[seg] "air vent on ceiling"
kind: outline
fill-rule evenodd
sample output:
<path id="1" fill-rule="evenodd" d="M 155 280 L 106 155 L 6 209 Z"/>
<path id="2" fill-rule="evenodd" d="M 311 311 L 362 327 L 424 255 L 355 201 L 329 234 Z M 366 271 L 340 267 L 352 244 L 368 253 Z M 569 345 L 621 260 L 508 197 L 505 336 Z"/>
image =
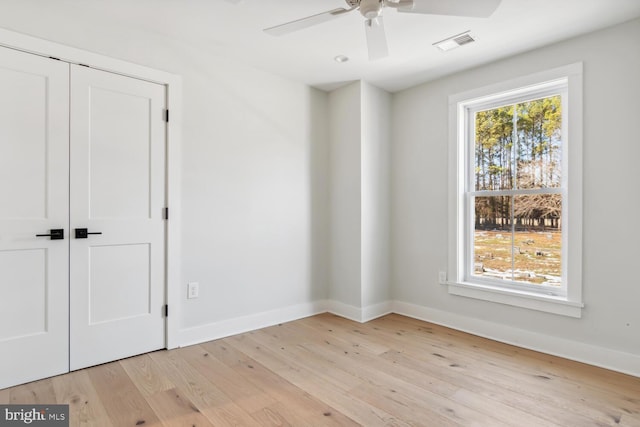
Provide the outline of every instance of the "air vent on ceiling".
<path id="1" fill-rule="evenodd" d="M 434 46 L 443 51 L 448 51 L 463 45 L 471 43 L 475 41 L 475 38 L 468 33 L 471 31 L 465 31 L 465 32 L 458 34 L 442 40 L 433 44 Z"/>

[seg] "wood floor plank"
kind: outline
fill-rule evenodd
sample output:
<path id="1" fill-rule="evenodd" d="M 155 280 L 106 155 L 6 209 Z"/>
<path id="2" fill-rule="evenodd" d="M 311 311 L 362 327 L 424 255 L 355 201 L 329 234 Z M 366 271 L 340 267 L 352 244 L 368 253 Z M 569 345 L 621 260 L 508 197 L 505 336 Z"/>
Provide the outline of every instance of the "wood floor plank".
<path id="1" fill-rule="evenodd" d="M 475 354 L 481 357 L 489 355 L 492 359 L 499 359 L 507 363 L 521 367 L 529 367 L 539 371 L 543 370 L 552 375 L 562 377 L 571 382 L 571 374 L 576 371 L 580 371 L 580 384 L 595 384 L 598 389 L 616 392 L 621 387 L 640 392 L 640 383 L 635 377 L 580 363 L 511 345 L 506 344 L 476 336 L 437 325 L 429 324 L 419 320 L 397 315 L 391 315 L 385 321 L 386 326 L 393 324 L 411 328 L 409 332 L 425 330 L 425 324 L 432 332 L 432 337 L 437 338 L 442 333 L 442 344 L 450 346 L 454 349 L 464 346 L 463 351 L 467 352 L 473 348 Z M 451 346 L 451 338 L 457 338 L 455 344 Z M 375 320 L 370 324 L 375 326 Z"/>
<path id="2" fill-rule="evenodd" d="M 251 415 L 234 402 L 229 402 L 229 403 L 205 409 L 203 412 L 212 423 L 217 427 L 230 427 L 241 426 L 258 427 L 262 425 Z"/>
<path id="3" fill-rule="evenodd" d="M 185 349 L 176 349 L 178 350 L 167 352 L 154 352 L 149 355 L 152 360 L 157 364 L 162 375 L 174 384 L 201 410 L 210 407 L 231 403 L 231 399 L 214 384 L 209 381 L 206 376 L 190 365 L 182 356 L 185 352 Z"/>
<path id="4" fill-rule="evenodd" d="M 52 381 L 56 396 L 56 403 L 69 405 L 69 411 L 70 427 L 78 427 L 82 426 L 91 427 L 113 427 L 108 415 L 93 386 L 86 370 L 81 370 L 70 373 L 66 375 L 62 375 L 52 378 Z"/>
<path id="5" fill-rule="evenodd" d="M 55 392 L 51 378 L 33 382 L 26 384 L 22 387 L 12 389 L 10 393 L 10 404 L 50 404 L 56 402 Z"/>
<path id="6" fill-rule="evenodd" d="M 202 344 L 212 354 L 251 383 L 257 386 L 271 395 L 278 401 L 287 403 L 286 407 L 290 415 L 286 418 L 298 417 L 310 425 L 337 425 L 341 426 L 358 425 L 343 414 L 320 401 L 308 393 L 303 392 L 288 381 L 269 370 L 256 361 L 225 342 L 225 346 L 215 342 Z"/>
<path id="7" fill-rule="evenodd" d="M 280 347 L 276 343 L 275 347 L 270 348 L 254 340 L 254 334 L 246 334 L 240 337 L 234 337 L 233 346 L 254 359 L 258 360 L 271 370 L 306 392 L 320 399 L 328 405 L 335 408 L 359 424 L 368 425 L 407 426 L 404 422 L 374 406 L 355 398 L 349 391 L 337 386 L 335 381 L 332 377 L 333 370 L 327 370 L 325 365 L 319 366 L 315 363 L 305 363 L 296 357 L 292 359 L 285 353 L 285 349 Z"/>
<path id="8" fill-rule="evenodd" d="M 88 368 L 87 372 L 92 384 L 105 408 L 107 414 L 114 426 L 161 426 L 162 424 L 156 414 L 132 382 L 122 367 L 118 362 Z"/>
<path id="9" fill-rule="evenodd" d="M 71 425 L 96 427 L 145 426 L 319 426 L 491 426 L 544 427 L 623 426 L 640 427 L 640 378 L 630 376 L 501 343 L 395 314 L 361 324 L 330 314 L 316 316 L 189 347 L 152 353 L 0 391 L 0 403 L 69 403 Z"/>
<path id="10" fill-rule="evenodd" d="M 523 371 L 520 367 L 516 366 L 506 369 L 509 365 L 493 359 L 488 360 L 477 356 L 454 351 L 454 337 L 449 337 L 450 345 L 445 347 L 414 337 L 407 339 L 408 334 L 402 331 L 399 337 L 396 329 L 377 331 L 389 341 L 402 343 L 403 350 L 395 353 L 409 353 L 416 356 L 425 366 L 436 365 L 445 370 L 451 367 L 462 370 L 468 375 L 475 376 L 484 381 L 505 387 L 512 392 L 526 392 L 531 389 L 537 392 L 538 396 L 530 396 L 539 400 L 546 400 L 548 395 L 553 397 L 552 405 L 560 405 L 563 409 L 576 411 L 576 417 L 581 417 L 585 411 L 594 419 L 603 422 L 619 416 L 619 408 L 603 406 L 601 401 L 594 401 L 592 405 L 582 407 L 579 403 L 582 393 L 581 387 L 576 387 L 567 380 L 558 384 L 553 382 L 558 379 L 539 372 Z"/>
<path id="11" fill-rule="evenodd" d="M 141 355 L 119 361 L 121 365 L 127 373 L 142 395 L 146 397 L 161 392 L 174 389 L 175 385 L 165 376 L 161 374 L 159 367 L 155 363 L 148 354 Z"/>
<path id="12" fill-rule="evenodd" d="M 358 351 L 365 351 L 375 355 L 378 355 L 389 351 L 391 348 L 388 343 L 378 340 L 372 340 L 366 339 L 368 336 L 357 329 L 344 328 L 344 324 L 334 328 L 331 324 L 327 324 L 325 319 L 330 319 L 336 317 L 333 315 L 319 315 L 298 320 L 300 325 L 307 327 L 307 330 L 316 330 L 314 334 L 305 333 L 308 338 L 313 339 L 317 342 L 321 339 L 329 339 L 339 333 L 341 339 L 345 341 Z"/>
<path id="13" fill-rule="evenodd" d="M 204 427 L 212 427 L 214 426 L 188 398 L 177 388 L 161 391 L 146 396 L 146 400 L 159 418 L 165 426 L 181 426 Z"/>
<path id="14" fill-rule="evenodd" d="M 168 352 L 156 352 L 149 355 L 159 367 L 160 371 L 170 379 L 178 388 L 201 412 L 214 426 L 234 426 L 238 425 L 255 426 L 259 425 L 237 402 L 232 400 L 229 395 L 220 389 L 225 385 L 218 382 L 216 377 L 211 377 L 209 372 L 205 370 L 200 371 L 189 362 L 190 355 L 199 350 L 197 345 Z"/>
<path id="15" fill-rule="evenodd" d="M 9 404 L 10 402 L 10 389 L 6 388 L 8 389 L 0 389 L 0 404 Z"/>
<path id="16" fill-rule="evenodd" d="M 386 340 L 396 343 L 395 350 L 400 351 L 405 350 L 405 346 L 410 345 L 409 351 L 416 351 L 418 347 L 424 352 L 437 352 L 442 350 L 450 354 L 456 353 L 468 360 L 475 359 L 470 363 L 485 364 L 489 366 L 495 366 L 498 364 L 496 359 L 500 357 L 494 354 L 490 361 L 487 360 L 486 355 L 480 354 L 486 351 L 482 348 L 477 346 L 469 351 L 461 351 L 458 347 L 460 343 L 450 337 L 442 343 L 434 342 L 432 335 L 427 338 L 424 335 L 420 336 L 408 334 L 406 330 L 396 330 L 392 328 L 386 330 L 378 328 L 376 332 Z M 511 368 L 507 371 L 521 372 L 526 378 L 533 375 L 525 363 L 520 364 L 511 362 L 501 359 L 499 364 L 501 368 Z M 358 328 L 371 328 L 371 325 L 359 325 Z M 568 380 L 563 382 L 570 385 L 572 380 Z M 534 375 L 540 375 L 541 371 L 535 371 Z M 404 335 L 414 339 L 404 339 Z M 489 339 L 484 342 L 491 342 Z M 436 324 L 432 326 L 438 328 Z M 547 356 L 552 358 L 554 356 Z"/>
<path id="17" fill-rule="evenodd" d="M 274 335 L 273 331 L 265 330 L 261 330 L 246 334 L 237 339 L 251 339 L 256 343 L 255 345 L 273 349 L 275 351 L 280 350 L 279 353 L 282 358 L 290 362 L 305 366 L 309 370 L 331 382 L 335 387 L 346 391 L 360 384 L 362 379 L 353 374 L 340 369 L 327 369 L 327 365 L 333 363 L 322 356 L 311 351 L 305 344 L 309 343 L 305 341 L 295 342 L 292 344 L 289 338 L 283 338 L 287 334 L 283 332 L 282 336 Z M 287 331 L 281 327 L 280 331 Z M 233 341 L 235 344 L 239 341 Z"/>
<path id="18" fill-rule="evenodd" d="M 396 315 L 378 319 L 381 326 L 376 326 L 376 320 L 364 325 L 354 323 L 352 329 L 363 335 L 364 339 L 383 339 L 388 343 L 392 342 L 397 350 L 390 353 L 420 355 L 421 365 L 427 366 L 438 365 L 442 373 L 453 368 L 463 370 L 468 375 L 470 370 L 476 369 L 481 381 L 506 386 L 507 393 L 495 393 L 491 390 L 487 395 L 501 400 L 505 403 L 516 408 L 523 407 L 509 402 L 518 391 L 528 393 L 531 389 L 535 395 L 527 395 L 528 400 L 547 401 L 550 405 L 551 413 L 557 407 L 564 411 L 569 410 L 575 412 L 575 418 L 594 419 L 601 423 L 620 418 L 623 413 L 634 417 L 637 412 L 632 402 L 628 402 L 627 397 L 618 396 L 617 405 L 606 405 L 606 399 L 593 399 L 590 405 L 579 404 L 583 396 L 581 387 L 573 385 L 571 381 L 560 381 L 561 386 L 550 383 L 550 379 L 556 381 L 557 377 L 548 376 L 539 371 L 525 372 L 517 365 L 506 364 L 496 355 L 497 360 L 491 357 L 477 356 L 482 347 L 474 344 L 467 352 L 455 351 L 460 345 L 460 341 L 457 337 L 478 339 L 482 343 L 490 341 L 459 332 L 453 333 L 447 328 L 420 322 L 421 327 L 444 334 L 448 337 L 443 344 L 439 342 L 433 343 L 433 334 L 422 334 L 422 336 L 413 336 L 403 329 L 398 329 L 395 319 Z M 321 320 L 326 322 L 323 327 L 333 328 L 336 323 L 343 324 L 343 320 L 331 315 L 321 315 L 313 319 L 317 322 Z M 530 406 L 528 412 L 536 416 L 548 416 L 549 412 L 540 413 Z M 466 379 L 462 378 L 451 380 L 455 383 L 464 383 Z M 547 417 L 548 421 L 558 423 L 557 418 Z M 600 398 L 602 392 L 598 390 Z"/>
<path id="19" fill-rule="evenodd" d="M 450 394 L 452 390 L 448 387 L 442 392 L 443 383 L 440 388 L 436 387 L 422 387 L 414 385 L 413 381 L 400 378 L 386 371 L 382 371 L 365 363 L 355 354 L 345 354 L 341 351 L 333 354 L 336 358 L 335 364 L 363 379 L 362 384 L 355 389 L 372 393 L 376 390 L 382 393 L 390 393 L 394 396 L 402 396 L 407 400 L 411 401 L 411 405 L 421 408 L 424 414 L 433 412 L 447 418 L 452 418 L 456 421 L 461 417 L 466 417 L 467 420 L 485 420 L 485 425 L 506 425 L 496 418 L 486 414 L 476 408 L 469 408 L 452 399 Z M 314 344 L 307 344 L 313 352 L 325 354 L 328 358 L 332 356 L 326 353 L 334 350 Z M 392 413 L 403 420 L 402 413 Z M 420 399 L 412 400 L 412 396 L 420 396 Z M 433 408 L 438 408 L 434 412 Z"/>
<path id="20" fill-rule="evenodd" d="M 369 384 L 363 384 L 350 391 L 353 396 L 381 409 L 391 414 L 394 414 L 404 422 L 412 426 L 441 426 L 443 427 L 460 425 L 453 420 L 438 413 L 431 408 L 426 407 L 419 398 L 418 396 L 407 396 L 402 394 L 398 394 L 396 390 L 392 388 L 381 388 L 373 386 Z"/>
<path id="21" fill-rule="evenodd" d="M 274 404 L 276 400 L 263 390 L 250 383 L 243 381 L 243 377 L 234 371 L 229 369 L 229 367 L 211 355 L 209 351 L 201 346 L 192 346 L 182 349 L 181 355 L 192 367 L 202 374 L 225 394 L 229 400 L 235 403 L 248 413 L 251 413 Z"/>
<path id="22" fill-rule="evenodd" d="M 580 400 L 588 386 L 577 383 L 571 379 L 560 377 L 546 371 L 535 371 L 528 367 L 508 363 L 498 357 L 492 358 L 477 355 L 482 351 L 475 347 L 473 354 L 456 349 L 456 339 L 451 335 L 447 346 L 433 344 L 417 337 L 412 336 L 404 331 L 401 339 L 390 330 L 381 330 L 377 332 L 384 334 L 389 341 L 399 340 L 406 346 L 412 346 L 411 353 L 420 355 L 420 360 L 443 366 L 452 366 L 462 369 L 466 369 L 468 374 L 477 375 L 482 379 L 489 382 L 500 382 L 508 387 L 512 384 L 522 390 L 526 389 L 537 390 L 540 395 L 553 395 L 554 401 L 566 408 L 575 411 L 578 416 L 586 412 L 588 417 L 602 422 L 621 416 L 623 406 L 631 407 L 633 412 L 637 411 L 633 404 L 628 402 L 624 396 L 614 395 L 604 389 L 597 389 L 597 399 L 593 399 L 588 406 L 580 404 Z"/>
<path id="23" fill-rule="evenodd" d="M 378 372 L 383 372 L 391 376 L 395 380 L 399 380 L 405 383 L 422 388 L 427 392 L 432 392 L 444 397 L 463 403 L 466 407 L 496 418 L 504 422 L 511 423 L 518 421 L 527 425 L 550 426 L 558 425 L 539 417 L 525 412 L 518 408 L 503 403 L 491 396 L 476 393 L 472 393 L 460 386 L 460 380 L 464 383 L 464 379 L 456 379 L 456 381 L 447 382 L 413 369 L 397 364 L 391 363 L 387 360 L 367 352 L 353 351 L 344 351 L 352 344 L 348 340 L 343 342 L 341 335 L 333 335 L 332 344 L 315 341 L 313 344 L 306 344 L 313 352 L 318 354 L 328 351 L 328 359 L 344 366 L 343 362 L 338 363 L 340 359 L 348 358 L 365 371 L 368 377 Z M 384 382 L 393 384 L 393 380 L 389 379 Z M 462 400 L 461 396 L 474 397 Z M 342 343 L 344 347 L 336 346 L 336 343 Z M 310 332 L 305 335 L 312 335 Z"/>
<path id="24" fill-rule="evenodd" d="M 271 406 L 263 408 L 253 413 L 252 416 L 258 421 L 261 426 L 270 426 L 291 427 L 295 426 L 292 424 L 280 413 L 282 404 L 279 402 Z"/>
<path id="25" fill-rule="evenodd" d="M 547 401 L 536 394 L 525 394 L 517 385 L 509 383 L 505 384 L 495 381 L 491 382 L 471 376 L 468 371 L 446 365 L 427 364 L 423 361 L 415 359 L 404 353 L 396 352 L 392 353 L 381 356 L 418 372 L 424 372 L 441 380 L 458 384 L 461 388 L 480 395 L 489 397 L 505 405 L 513 407 L 561 426 L 576 424 L 588 425 L 592 421 L 584 416 L 570 412 L 564 407 L 558 405 L 553 400 L 553 394 L 550 395 Z M 545 410 L 540 412 L 540 406 L 544 406 Z"/>

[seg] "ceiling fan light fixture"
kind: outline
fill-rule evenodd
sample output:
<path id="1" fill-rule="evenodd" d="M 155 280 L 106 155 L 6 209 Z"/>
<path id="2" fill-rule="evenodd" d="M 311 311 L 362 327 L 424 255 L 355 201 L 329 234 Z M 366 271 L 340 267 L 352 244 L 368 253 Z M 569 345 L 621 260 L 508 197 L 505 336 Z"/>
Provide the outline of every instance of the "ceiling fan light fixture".
<path id="1" fill-rule="evenodd" d="M 373 19 L 379 16 L 381 12 L 384 3 L 380 0 L 361 0 L 359 8 L 360 13 L 367 19 Z"/>

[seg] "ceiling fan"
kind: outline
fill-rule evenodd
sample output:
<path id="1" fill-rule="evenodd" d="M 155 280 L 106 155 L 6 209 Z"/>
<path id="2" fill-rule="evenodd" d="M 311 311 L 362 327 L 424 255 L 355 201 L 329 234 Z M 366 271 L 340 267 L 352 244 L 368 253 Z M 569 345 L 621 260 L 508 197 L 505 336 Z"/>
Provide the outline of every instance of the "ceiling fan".
<path id="1" fill-rule="evenodd" d="M 365 32 L 368 46 L 369 60 L 375 60 L 388 56 L 388 49 L 382 14 L 384 8 L 389 7 L 401 12 L 425 14 L 464 16 L 471 17 L 488 17 L 494 12 L 502 0 L 345 0 L 349 8 L 338 8 L 268 28 L 264 29 L 266 33 L 276 36 L 284 35 L 296 31 L 334 19 L 353 11 L 358 10 L 365 19 Z"/>

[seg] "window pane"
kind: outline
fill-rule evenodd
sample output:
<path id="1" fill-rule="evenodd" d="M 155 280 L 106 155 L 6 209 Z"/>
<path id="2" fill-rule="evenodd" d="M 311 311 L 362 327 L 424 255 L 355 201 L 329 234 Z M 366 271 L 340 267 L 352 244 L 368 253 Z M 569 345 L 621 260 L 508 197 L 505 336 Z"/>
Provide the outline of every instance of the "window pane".
<path id="1" fill-rule="evenodd" d="M 471 275 L 511 280 L 512 256 L 511 211 L 511 196 L 500 197 L 475 197 L 474 203 L 475 207 L 473 252 L 473 269 Z"/>
<path id="2" fill-rule="evenodd" d="M 561 222 L 562 200 L 560 194 L 536 194 L 514 196 L 514 214 L 515 222 L 514 245 L 514 280 L 522 282 L 555 286 L 561 286 L 561 249 L 562 235 Z"/>
<path id="3" fill-rule="evenodd" d="M 555 96 L 521 103 L 516 106 L 517 120 L 516 124 L 518 140 L 516 153 L 517 159 L 517 188 L 549 188 L 561 186 L 561 115 L 561 96 Z"/>
<path id="4" fill-rule="evenodd" d="M 474 155 L 475 191 L 513 189 L 513 106 L 506 106 L 495 109 L 477 112 L 475 116 L 475 138 Z"/>

